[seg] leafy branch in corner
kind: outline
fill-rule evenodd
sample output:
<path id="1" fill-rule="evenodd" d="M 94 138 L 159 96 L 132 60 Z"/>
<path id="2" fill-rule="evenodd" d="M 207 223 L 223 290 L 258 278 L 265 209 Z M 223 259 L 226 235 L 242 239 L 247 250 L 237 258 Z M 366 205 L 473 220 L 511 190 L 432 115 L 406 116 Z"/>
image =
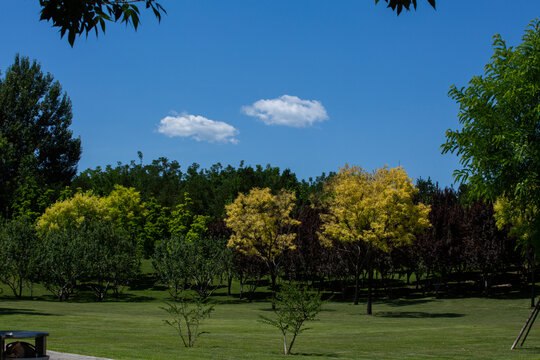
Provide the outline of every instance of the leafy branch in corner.
<path id="1" fill-rule="evenodd" d="M 40 20 L 52 21 L 54 27 L 59 27 L 62 39 L 67 32 L 68 36 L 68 41 L 72 47 L 76 37 L 85 33 L 88 37 L 88 33 L 94 30 L 97 36 L 100 28 L 104 34 L 107 21 L 114 22 L 124 22 L 126 25 L 131 24 L 136 31 L 140 22 L 139 3 L 143 3 L 146 9 L 151 9 L 156 18 L 161 21 L 162 14 L 166 14 L 166 11 L 157 0 L 40 0 L 40 6 L 42 7 Z"/>

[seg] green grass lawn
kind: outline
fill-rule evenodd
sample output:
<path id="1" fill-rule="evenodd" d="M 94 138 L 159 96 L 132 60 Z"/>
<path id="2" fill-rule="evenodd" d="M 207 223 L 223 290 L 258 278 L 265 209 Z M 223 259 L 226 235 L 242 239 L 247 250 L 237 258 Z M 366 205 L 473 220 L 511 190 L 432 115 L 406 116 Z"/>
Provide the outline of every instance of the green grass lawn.
<path id="1" fill-rule="evenodd" d="M 540 320 L 533 329 L 524 347 L 513 351 L 508 350 L 530 312 L 529 299 L 495 299 L 473 298 L 445 299 L 419 298 L 374 303 L 374 316 L 364 315 L 365 303 L 355 306 L 349 303 L 327 302 L 319 316 L 319 321 L 309 324 L 310 329 L 299 336 L 293 350 L 293 358 L 301 359 L 540 359 Z M 259 322 L 259 315 L 270 315 L 270 304 L 264 301 L 248 303 L 224 295 L 213 298 L 219 300 L 211 317 L 202 324 L 201 330 L 205 332 L 192 349 L 184 348 L 174 329 L 164 324 L 166 313 L 160 308 L 166 295 L 163 291 L 130 291 L 134 296 L 129 301 L 89 302 L 75 302 L 61 303 L 53 301 L 0 299 L 0 330 L 40 330 L 49 331 L 48 348 L 52 350 L 108 357 L 116 359 L 271 359 L 284 358 L 280 334 L 277 330 Z"/>

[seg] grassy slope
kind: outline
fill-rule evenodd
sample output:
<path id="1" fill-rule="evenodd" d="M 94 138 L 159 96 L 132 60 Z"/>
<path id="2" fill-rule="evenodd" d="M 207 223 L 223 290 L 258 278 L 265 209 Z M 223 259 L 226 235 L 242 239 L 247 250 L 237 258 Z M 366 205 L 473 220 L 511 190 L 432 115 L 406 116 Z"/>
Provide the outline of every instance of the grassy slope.
<path id="1" fill-rule="evenodd" d="M 375 303 L 373 316 L 364 316 L 365 306 L 336 302 L 326 303 L 318 321 L 310 324 L 311 329 L 300 335 L 293 349 L 296 359 L 489 359 L 540 359 L 540 321 L 532 330 L 525 347 L 514 351 L 508 349 L 530 312 L 528 299 L 487 299 L 475 298 L 438 300 L 431 298 L 419 299 Z M 164 293 L 148 291 L 137 293 L 140 297 L 131 302 L 79 302 L 61 303 L 50 301 L 17 301 L 7 298 L 0 300 L 0 328 L 50 331 L 48 346 L 53 350 L 109 357 L 116 359 L 268 359 L 283 358 L 280 335 L 277 330 L 257 321 L 260 314 L 269 315 L 269 302 L 244 303 L 225 296 L 216 297 L 222 301 L 210 318 L 203 323 L 201 330 L 206 331 L 191 350 L 184 348 L 173 329 L 164 324 L 165 312 L 160 309 Z"/>

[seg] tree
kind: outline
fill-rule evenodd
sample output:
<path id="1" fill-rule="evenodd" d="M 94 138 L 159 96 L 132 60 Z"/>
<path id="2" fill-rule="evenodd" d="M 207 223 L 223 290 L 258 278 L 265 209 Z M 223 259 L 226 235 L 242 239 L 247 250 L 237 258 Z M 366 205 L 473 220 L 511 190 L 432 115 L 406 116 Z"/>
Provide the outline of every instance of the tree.
<path id="1" fill-rule="evenodd" d="M 73 139 L 70 127 L 72 119 L 71 102 L 66 93 L 62 93 L 61 85 L 53 80 L 52 74 L 43 74 L 40 66 L 35 60 L 31 63 L 28 58 L 16 55 L 14 63 L 7 69 L 4 78 L 0 78 L 0 216 L 10 218 L 15 210 L 15 204 L 23 204 L 27 209 L 40 214 L 48 204 L 38 200 L 47 198 L 47 190 L 52 189 L 59 191 L 70 183 L 76 172 L 81 152 L 81 139 Z"/>
<path id="2" fill-rule="evenodd" d="M 164 320 L 166 324 L 176 329 L 185 347 L 193 347 L 196 340 L 202 333 L 199 329 L 200 324 L 204 319 L 209 317 L 214 308 L 206 303 L 201 298 L 190 298 L 182 297 L 175 303 L 166 303 L 167 307 L 161 307 L 173 318 L 170 320 Z"/>
<path id="3" fill-rule="evenodd" d="M 470 268 L 477 269 L 481 272 L 484 294 L 488 296 L 490 285 L 490 276 L 505 269 L 512 259 L 511 254 L 515 244 L 511 242 L 507 235 L 507 231 L 498 229 L 494 215 L 494 209 L 493 205 L 483 201 L 476 201 L 469 205 L 465 210 L 465 215 L 466 237 L 465 241 L 466 247 L 466 261 Z"/>
<path id="4" fill-rule="evenodd" d="M 140 265 L 139 260 L 140 259 L 136 243 L 127 231 L 117 225 L 114 221 L 107 219 L 90 219 L 85 221 L 79 230 L 84 236 L 85 241 L 82 244 L 82 250 L 79 256 L 84 260 L 85 270 L 83 280 L 87 281 L 90 288 L 98 301 L 104 300 L 110 289 L 114 290 L 117 296 L 119 293 L 119 287 L 128 285 L 131 280 L 136 276 Z"/>
<path id="5" fill-rule="evenodd" d="M 131 24 L 136 31 L 140 22 L 138 3 L 143 3 L 147 9 L 151 9 L 158 21 L 160 21 L 162 14 L 167 13 L 157 0 L 40 0 L 41 12 L 41 16 L 40 20 L 52 21 L 54 27 L 58 27 L 62 38 L 67 32 L 68 36 L 68 41 L 72 47 L 76 37 L 86 33 L 87 36 L 93 29 L 97 36 L 100 28 L 104 34 L 107 21 L 114 22 L 122 22 L 127 25 Z"/>
<path id="6" fill-rule="evenodd" d="M 35 280 L 38 272 L 38 266 L 39 260 L 38 255 L 40 251 L 39 245 L 33 222 L 26 218 L 18 218 L 0 223 L 0 281 L 9 286 L 15 296 L 19 298 L 22 296 L 23 286 Z"/>
<path id="7" fill-rule="evenodd" d="M 81 280 L 88 281 L 98 300 L 103 300 L 110 288 L 117 291 L 119 286 L 127 284 L 137 273 L 139 266 L 140 252 L 134 233 L 139 227 L 143 209 L 137 191 L 118 186 L 108 197 L 100 197 L 89 192 L 76 194 L 71 198 L 56 203 L 47 209 L 37 222 L 37 228 L 40 235 L 47 241 L 51 242 L 50 251 L 55 251 L 48 256 L 59 262 L 64 253 L 67 258 L 75 258 L 73 269 L 68 269 L 67 274 L 75 272 L 76 276 L 62 274 L 58 276 L 55 269 L 47 269 L 54 274 L 52 282 L 56 290 L 60 289 L 62 293 L 69 294 L 69 289 L 75 287 L 77 281 Z M 53 268 L 56 266 L 54 262 L 47 265 Z"/>
<path id="8" fill-rule="evenodd" d="M 77 193 L 71 198 L 57 202 L 48 208 L 44 213 L 37 221 L 37 227 L 39 234 L 43 235 L 49 232 L 58 230 L 71 229 L 80 227 L 85 220 L 98 219 L 104 219 L 109 216 L 107 207 L 104 201 L 99 197 L 90 192 L 85 193 Z"/>
<path id="9" fill-rule="evenodd" d="M 152 263 L 157 275 L 158 279 L 169 288 L 169 292 L 172 298 L 176 300 L 180 299 L 180 295 L 186 286 L 186 282 L 190 275 L 187 260 L 189 256 L 187 244 L 184 237 L 172 235 L 170 238 L 159 241 L 156 246 L 154 255 L 152 259 Z"/>
<path id="10" fill-rule="evenodd" d="M 304 327 L 305 322 L 314 320 L 321 309 L 321 301 L 320 296 L 309 293 L 307 288 L 292 284 L 283 284 L 279 292 L 276 296 L 277 307 L 273 310 L 277 318 L 273 319 L 267 317 L 261 316 L 263 322 L 278 328 L 282 332 L 284 351 L 284 355 L 289 355 L 297 337 L 300 333 L 306 330 Z M 288 333 L 290 336 L 290 342 L 287 338 Z"/>
<path id="11" fill-rule="evenodd" d="M 226 206 L 227 216 L 225 220 L 227 225 L 233 232 L 227 245 L 245 254 L 258 256 L 264 261 L 270 273 L 272 289 L 274 292 L 279 268 L 279 262 L 278 258 L 285 250 L 294 248 L 293 241 L 296 235 L 292 230 L 294 226 L 298 225 L 299 221 L 292 219 L 291 214 L 294 206 L 295 194 L 284 190 L 280 191 L 277 195 L 273 195 L 269 188 L 260 189 L 254 188 L 246 195 L 240 193 L 233 203 Z"/>
<path id="12" fill-rule="evenodd" d="M 456 153 L 460 158 L 462 169 L 454 170 L 454 176 L 457 181 L 469 184 L 471 196 L 492 201 L 505 196 L 522 214 L 522 218 L 534 208 L 540 208 L 540 39 L 540 22 L 537 18 L 529 24 L 521 43 L 516 48 L 508 47 L 500 35 L 496 34 L 493 41 L 494 53 L 489 63 L 485 67 L 485 75 L 471 78 L 468 86 L 458 89 L 454 84 L 448 93 L 459 105 L 458 119 L 462 126 L 461 130 L 446 130 L 446 141 L 442 146 L 442 153 Z M 536 211 L 535 218 L 523 224 L 529 226 L 530 242 L 524 246 L 533 245 L 540 251 L 540 220 Z"/>
<path id="13" fill-rule="evenodd" d="M 79 227 L 77 228 L 64 228 L 53 231 L 49 231 L 42 234 L 41 239 L 43 245 L 40 260 L 40 280 L 43 281 L 45 288 L 54 294 L 59 301 L 68 300 L 75 290 L 77 283 L 82 280 L 87 272 L 88 268 L 83 255 L 84 254 L 86 239 L 86 233 L 84 228 Z"/>
<path id="14" fill-rule="evenodd" d="M 428 216 L 431 226 L 419 236 L 414 246 L 419 259 L 427 272 L 427 276 L 432 275 L 440 277 L 437 282 L 446 284 L 452 271 L 460 267 L 466 261 L 465 244 L 466 233 L 465 214 L 462 204 L 460 204 L 456 191 L 451 188 L 446 188 L 443 190 L 437 188 L 434 193 L 430 196 L 430 212 Z M 439 296 L 439 289 L 440 285 L 435 285 L 436 296 Z"/>
<path id="15" fill-rule="evenodd" d="M 346 165 L 338 174 L 329 180 L 325 187 L 327 195 L 324 202 L 330 213 L 320 215 L 323 222 L 320 239 L 324 244 L 331 246 L 333 240 L 350 243 L 356 245 L 357 258 L 359 262 L 362 256 L 368 271 L 368 291 L 367 314 L 372 314 L 372 302 L 373 256 L 376 249 L 388 253 L 394 248 L 412 243 L 415 239 L 415 234 L 420 233 L 430 225 L 427 216 L 430 208 L 421 203 L 415 204 L 413 199 L 418 190 L 413 186 L 412 181 L 401 167 L 390 169 L 385 167 L 369 173 L 359 167 Z M 357 276 L 355 303 L 357 305 L 358 293 L 358 278 Z"/>
<path id="16" fill-rule="evenodd" d="M 103 199 L 106 203 L 108 210 L 108 215 L 115 224 L 116 227 L 123 230 L 128 237 L 132 240 L 132 243 L 137 244 L 138 250 L 143 250 L 144 242 L 144 226 L 147 213 L 145 206 L 141 201 L 140 193 L 134 188 L 127 188 L 119 185 L 115 185 L 113 190 L 108 196 Z"/>

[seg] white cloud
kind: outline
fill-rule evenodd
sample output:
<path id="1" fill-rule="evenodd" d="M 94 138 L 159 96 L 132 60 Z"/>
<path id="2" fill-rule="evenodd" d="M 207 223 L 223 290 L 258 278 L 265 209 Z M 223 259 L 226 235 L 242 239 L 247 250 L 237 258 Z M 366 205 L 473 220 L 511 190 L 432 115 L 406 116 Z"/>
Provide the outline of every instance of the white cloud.
<path id="1" fill-rule="evenodd" d="M 184 113 L 165 117 L 161 120 L 158 128 L 158 132 L 170 137 L 190 137 L 198 141 L 225 143 L 231 143 L 235 144 L 239 141 L 234 137 L 240 133 L 236 128 L 224 122 L 211 120 L 204 117 Z"/>
<path id="2" fill-rule="evenodd" d="M 302 100 L 296 96 L 284 95 L 275 99 L 258 100 L 251 105 L 242 107 L 242 110 L 246 115 L 256 117 L 263 121 L 266 125 L 281 125 L 295 127 L 305 127 L 313 125 L 316 122 L 321 122 L 329 118 L 324 107 L 319 101 L 313 100 Z"/>

